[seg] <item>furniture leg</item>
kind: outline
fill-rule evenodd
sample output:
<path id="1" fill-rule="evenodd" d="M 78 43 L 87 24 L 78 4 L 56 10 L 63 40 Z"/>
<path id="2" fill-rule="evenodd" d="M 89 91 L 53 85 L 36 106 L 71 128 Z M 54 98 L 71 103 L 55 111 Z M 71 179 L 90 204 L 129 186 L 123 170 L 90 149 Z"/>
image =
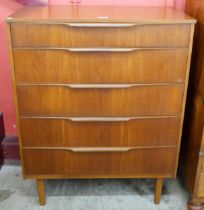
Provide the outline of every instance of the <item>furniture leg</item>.
<path id="1" fill-rule="evenodd" d="M 40 179 L 35 180 L 37 181 L 37 185 L 39 200 L 39 204 L 42 206 L 46 204 L 45 189 L 45 185 L 44 180 Z"/>
<path id="2" fill-rule="evenodd" d="M 161 178 L 157 178 L 156 181 L 156 186 L 154 198 L 154 202 L 155 204 L 159 204 L 160 203 L 161 193 L 162 193 L 163 179 Z"/>

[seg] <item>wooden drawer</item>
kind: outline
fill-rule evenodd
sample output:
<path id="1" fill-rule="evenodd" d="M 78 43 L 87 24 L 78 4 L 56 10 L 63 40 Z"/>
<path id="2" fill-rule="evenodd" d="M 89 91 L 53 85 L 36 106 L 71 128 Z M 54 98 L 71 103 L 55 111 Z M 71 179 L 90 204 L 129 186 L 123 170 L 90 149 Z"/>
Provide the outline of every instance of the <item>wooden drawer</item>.
<path id="1" fill-rule="evenodd" d="M 72 85 L 68 86 L 54 85 L 18 85 L 17 88 L 19 107 L 19 112 L 20 116 L 83 116 L 88 117 L 101 116 L 110 117 L 114 116 L 118 117 L 125 116 L 152 115 L 180 115 L 182 106 L 184 84 L 164 85 L 155 85 L 139 86 L 135 85 L 131 86 L 127 85 L 113 84 L 115 85 L 103 85 L 103 87 L 94 85 L 93 86 L 81 85 Z"/>
<path id="2" fill-rule="evenodd" d="M 168 146 L 177 146 L 180 126 L 180 118 L 163 118 L 131 119 L 121 118 L 120 119 L 114 118 L 96 118 L 91 120 L 88 118 L 69 118 L 65 119 L 55 118 L 48 119 L 38 118 L 20 118 L 21 131 L 22 145 L 25 147 L 97 147 L 143 147 Z M 71 121 L 73 120 L 80 120 L 78 121 Z"/>
<path id="3" fill-rule="evenodd" d="M 33 46 L 37 47 L 41 46 L 46 47 L 46 46 L 59 47 L 188 47 L 189 43 L 190 35 L 190 25 L 186 24 L 180 24 L 158 25 L 154 24 L 150 25 L 114 24 L 105 24 L 107 27 L 103 27 L 104 24 L 97 24 L 98 27 L 87 27 L 86 28 L 87 24 L 66 23 L 58 24 L 43 24 L 21 23 L 12 23 L 11 26 L 12 39 L 13 47 Z"/>
<path id="4" fill-rule="evenodd" d="M 24 149 L 23 152 L 25 171 L 25 176 L 41 176 L 45 175 L 48 178 L 53 176 L 58 177 L 63 176 L 72 178 L 77 177 L 84 178 L 93 177 L 101 178 L 112 177 L 116 178 L 123 177 L 150 177 L 154 178 L 158 176 L 169 177 L 174 177 L 175 166 L 177 157 L 177 148 L 137 149 L 133 149 L 119 148 L 105 148 L 109 152 L 103 152 L 104 148 L 92 148 L 92 150 L 100 152 L 79 152 L 84 149 L 87 150 L 87 148 L 72 148 L 69 150 L 60 150 L 38 149 Z M 118 152 L 113 150 L 120 150 Z"/>
<path id="5" fill-rule="evenodd" d="M 188 50 L 186 49 L 170 49 L 166 50 L 150 49 L 136 49 L 130 52 L 124 52 L 125 48 L 120 52 L 72 52 L 68 50 L 64 50 L 61 48 L 54 50 L 46 50 L 42 49 L 24 50 L 20 50 L 14 49 L 14 61 L 16 81 L 18 83 L 131 83 L 180 82 L 185 80 L 186 69 Z"/>

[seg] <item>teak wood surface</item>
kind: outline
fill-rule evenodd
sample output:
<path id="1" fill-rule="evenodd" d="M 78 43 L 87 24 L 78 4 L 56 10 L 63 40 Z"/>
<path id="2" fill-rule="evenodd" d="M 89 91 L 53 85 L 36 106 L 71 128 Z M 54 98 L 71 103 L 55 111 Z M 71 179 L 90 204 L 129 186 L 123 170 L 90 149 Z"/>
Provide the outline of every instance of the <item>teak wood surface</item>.
<path id="1" fill-rule="evenodd" d="M 101 116 L 105 117 L 110 116 L 110 117 L 131 116 L 129 117 L 148 115 L 180 115 L 182 107 L 182 101 L 184 86 L 183 84 L 176 84 L 170 85 L 151 85 L 133 86 L 126 88 L 72 88 L 62 85 L 18 85 L 17 88 L 19 111 L 20 116 L 83 116 L 88 117 Z"/>
<path id="2" fill-rule="evenodd" d="M 131 52 L 91 52 L 87 53 L 81 52 L 71 52 L 59 48 L 51 49 L 39 48 L 35 49 L 31 48 L 26 49 L 16 48 L 13 50 L 14 55 L 16 82 L 18 84 L 41 84 L 45 83 L 49 84 L 56 83 L 54 84 L 67 83 L 82 83 L 88 84 L 93 83 L 108 83 L 148 83 L 183 82 L 185 81 L 187 58 L 188 60 L 188 48 L 168 49 L 150 49 L 140 48 L 136 49 Z"/>
<path id="3" fill-rule="evenodd" d="M 173 176 L 176 159 L 176 148 L 170 148 L 138 149 L 133 149 L 128 151 L 120 152 L 100 152 L 100 148 L 98 152 L 79 152 L 71 151 L 65 148 L 64 150 L 56 149 L 37 149 L 33 148 L 29 149 L 23 149 L 23 154 L 25 158 L 24 164 L 27 176 L 34 178 L 38 176 L 45 178 L 51 178 L 55 175 L 56 178 L 60 178 L 64 176 L 68 178 L 110 178 L 143 177 L 143 178 L 148 177 L 154 178 L 158 176 L 162 176 L 168 178 Z"/>
<path id="4" fill-rule="evenodd" d="M 188 47 L 189 40 L 190 26 L 189 24 L 178 25 L 171 24 L 167 25 L 153 24 L 142 24 L 125 27 L 110 27 L 111 25 L 108 27 L 73 27 L 68 25 L 60 24 L 29 24 L 16 23 L 11 25 L 12 41 L 14 47 L 42 47 L 46 46 L 53 47 L 74 47 L 78 48 L 83 47 L 141 47 L 175 47 Z"/>
<path id="5" fill-rule="evenodd" d="M 93 121 L 89 121 L 85 117 L 85 121 L 72 121 L 68 118 L 33 118 L 27 117 L 29 118 L 20 118 L 21 127 L 22 143 L 23 147 L 121 147 L 140 147 L 173 146 L 178 146 L 178 137 L 180 121 L 180 117 L 167 117 L 139 118 L 131 119 L 127 121 L 114 121 L 114 118 L 111 118 L 110 121 L 105 122 L 105 119 L 101 120 L 97 118 Z"/>
<path id="6" fill-rule="evenodd" d="M 11 59 L 13 67 L 14 89 L 16 93 L 16 101 L 21 153 L 24 177 L 37 179 L 40 205 L 45 205 L 44 179 L 63 178 L 156 178 L 155 203 L 159 203 L 162 190 L 163 178 L 171 178 L 176 176 L 184 114 L 195 20 L 184 14 L 173 9 L 152 7 L 57 7 L 26 7 L 12 16 L 8 17 L 11 46 Z"/>

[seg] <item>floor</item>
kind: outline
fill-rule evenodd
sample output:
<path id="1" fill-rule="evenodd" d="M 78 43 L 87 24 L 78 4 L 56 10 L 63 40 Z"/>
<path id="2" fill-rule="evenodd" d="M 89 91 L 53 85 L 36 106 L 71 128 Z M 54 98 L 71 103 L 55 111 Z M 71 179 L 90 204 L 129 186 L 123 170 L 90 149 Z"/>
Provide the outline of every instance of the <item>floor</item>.
<path id="1" fill-rule="evenodd" d="M 154 180 L 150 179 L 112 180 L 57 180 L 50 180 L 46 182 L 47 201 L 47 205 L 43 207 L 39 207 L 36 188 L 36 184 L 34 180 L 23 180 L 21 174 L 21 166 L 16 166 L 6 165 L 1 168 L 0 173 L 0 210 L 53 210 L 133 210 L 186 210 L 186 203 L 188 198 L 188 194 L 178 180 L 166 180 L 164 184 L 163 196 L 160 205 L 155 205 L 153 202 L 154 184 Z"/>

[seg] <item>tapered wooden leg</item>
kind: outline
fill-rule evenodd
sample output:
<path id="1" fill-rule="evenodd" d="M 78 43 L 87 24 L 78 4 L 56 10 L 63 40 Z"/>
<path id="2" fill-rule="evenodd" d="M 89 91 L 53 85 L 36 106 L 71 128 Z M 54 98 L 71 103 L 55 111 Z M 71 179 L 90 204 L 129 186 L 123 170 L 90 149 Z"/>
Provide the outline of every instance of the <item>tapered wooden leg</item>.
<path id="1" fill-rule="evenodd" d="M 37 181 L 37 185 L 39 200 L 39 204 L 42 206 L 46 204 L 45 189 L 45 185 L 44 180 L 40 179 L 35 180 Z"/>
<path id="2" fill-rule="evenodd" d="M 201 202 L 194 202 L 190 200 L 188 203 L 188 209 L 191 210 L 202 210 L 203 208 L 202 209 L 203 206 Z"/>
<path id="3" fill-rule="evenodd" d="M 159 204 L 160 202 L 161 195 L 162 191 L 163 183 L 163 179 L 162 178 L 158 178 L 157 180 L 156 178 L 156 186 L 154 198 L 154 202 L 155 204 Z"/>

